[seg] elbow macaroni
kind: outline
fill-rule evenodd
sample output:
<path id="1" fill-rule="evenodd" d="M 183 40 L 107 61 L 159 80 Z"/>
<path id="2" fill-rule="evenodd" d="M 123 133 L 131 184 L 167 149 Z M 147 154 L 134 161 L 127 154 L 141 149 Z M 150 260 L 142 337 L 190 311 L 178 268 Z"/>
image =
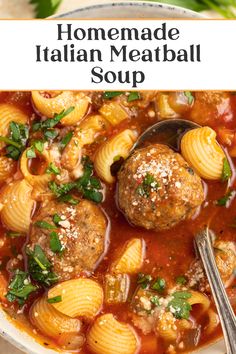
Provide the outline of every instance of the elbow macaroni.
<path id="1" fill-rule="evenodd" d="M 135 273 L 139 271 L 142 266 L 144 258 L 144 244 L 143 240 L 135 238 L 130 240 L 125 247 L 125 248 L 123 252 L 116 262 L 112 265 L 111 269 L 113 273 L 117 274 L 122 273 Z"/>
<path id="2" fill-rule="evenodd" d="M 112 314 L 106 314 L 98 317 L 90 330 L 87 337 L 87 341 L 89 348 L 93 353 L 98 354 L 135 354 L 138 348 L 139 343 L 136 335 L 133 329 L 128 325 L 117 321 Z"/>
<path id="3" fill-rule="evenodd" d="M 35 205 L 35 201 L 31 197 L 32 188 L 25 179 L 21 180 L 15 181 L 8 185 L 3 189 L 1 198 L 3 206 L 1 213 L 1 219 L 4 225 L 10 230 L 18 232 L 27 233 L 29 229 L 31 222 L 31 216 Z"/>
<path id="4" fill-rule="evenodd" d="M 35 106 L 38 111 L 43 115 L 49 118 L 53 118 L 55 114 L 58 114 L 67 109 L 71 107 L 75 107 L 73 111 L 67 115 L 61 120 L 61 124 L 66 126 L 75 125 L 81 121 L 87 112 L 90 102 L 90 98 L 81 92 L 77 93 L 70 91 L 48 92 L 51 94 L 53 94 L 52 97 L 46 97 L 39 91 L 32 91 L 32 99 Z"/>
<path id="5" fill-rule="evenodd" d="M 217 180 L 221 178 L 223 167 L 223 162 L 225 157 L 226 157 L 224 152 L 218 143 L 216 139 L 216 132 L 209 127 L 201 127 L 188 131 L 183 137 L 181 141 L 181 150 L 182 154 L 185 159 L 196 171 L 200 177 L 211 180 Z"/>
<path id="6" fill-rule="evenodd" d="M 137 138 L 137 132 L 129 129 L 127 129 L 113 137 L 102 145 L 97 152 L 95 156 L 94 166 L 97 173 L 99 177 L 108 183 L 114 183 L 115 179 L 111 173 L 111 167 L 114 162 L 116 158 L 122 158 L 126 159 L 129 154 L 131 149 Z"/>
<path id="7" fill-rule="evenodd" d="M 81 329 L 81 320 L 71 318 L 61 313 L 55 309 L 52 305 L 48 303 L 46 297 L 44 296 L 36 301 L 32 307 L 30 313 L 31 320 L 34 325 L 44 334 L 52 338 L 59 339 L 62 345 L 64 340 L 62 342 L 61 337 L 65 338 L 64 335 L 66 334 L 75 335 L 79 333 Z"/>
<path id="8" fill-rule="evenodd" d="M 96 282 L 90 279 L 80 278 L 77 279 L 69 280 L 59 284 L 49 290 L 48 297 L 52 298 L 56 296 L 61 296 L 63 301 L 53 304 L 53 305 L 58 311 L 66 315 L 71 317 L 75 317 L 80 316 L 92 319 L 100 310 L 102 306 L 103 302 L 103 290 L 100 285 Z"/>
<path id="9" fill-rule="evenodd" d="M 68 144 L 63 151 L 62 158 L 61 162 L 62 166 L 72 172 L 80 163 L 81 159 L 82 149 L 85 145 L 93 143 L 95 139 L 97 134 L 107 128 L 107 123 L 103 117 L 99 115 L 91 115 L 75 129 L 73 136 Z"/>

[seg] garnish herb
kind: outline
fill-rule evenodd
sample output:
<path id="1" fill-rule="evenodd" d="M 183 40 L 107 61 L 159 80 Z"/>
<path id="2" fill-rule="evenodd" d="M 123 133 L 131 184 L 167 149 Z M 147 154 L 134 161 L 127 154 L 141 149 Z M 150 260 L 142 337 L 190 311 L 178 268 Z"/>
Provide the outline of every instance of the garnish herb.
<path id="1" fill-rule="evenodd" d="M 30 3 L 34 5 L 35 5 L 35 17 L 38 18 L 43 18 L 48 17 L 54 14 L 62 1 L 63 0 L 29 0 Z"/>
<path id="2" fill-rule="evenodd" d="M 93 164 L 90 159 L 86 155 L 82 161 L 84 169 L 82 176 L 74 182 L 67 183 L 59 185 L 54 181 L 49 181 L 49 187 L 52 192 L 58 197 L 60 201 L 67 202 L 73 204 L 77 204 L 79 201 L 73 197 L 68 193 L 74 189 L 78 191 L 84 198 L 91 200 L 97 203 L 101 202 L 103 198 L 102 192 L 100 191 L 102 187 L 99 179 L 93 176 Z"/>
<path id="3" fill-rule="evenodd" d="M 46 130 L 44 133 L 44 136 L 47 141 L 50 140 L 54 140 L 58 135 L 58 131 L 54 129 L 48 130 L 50 129 Z"/>
<path id="4" fill-rule="evenodd" d="M 7 237 L 15 238 L 24 236 L 22 234 L 22 233 L 11 231 L 7 231 L 6 234 Z"/>
<path id="5" fill-rule="evenodd" d="M 159 292 L 163 292 L 166 286 L 166 283 L 164 279 L 159 277 L 158 277 L 152 285 L 151 289 L 152 287 L 152 289 L 157 291 Z"/>
<path id="6" fill-rule="evenodd" d="M 47 302 L 51 304 L 61 302 L 62 300 L 62 299 L 61 295 L 57 295 L 59 296 L 56 296 L 52 298 L 48 298 L 47 301 Z"/>
<path id="7" fill-rule="evenodd" d="M 8 292 L 6 296 L 7 300 L 10 302 L 18 301 L 19 305 L 23 305 L 25 301 L 31 293 L 37 290 L 37 287 L 32 284 L 29 278 L 29 277 L 28 273 L 22 271 L 18 269 L 17 269 L 8 287 Z"/>
<path id="8" fill-rule="evenodd" d="M 130 102 L 137 100 L 138 100 L 142 97 L 141 96 L 139 92 L 130 92 L 129 97 L 128 95 L 127 101 Z"/>
<path id="9" fill-rule="evenodd" d="M 184 95 L 186 96 L 188 100 L 188 104 L 191 105 L 193 103 L 194 99 L 194 97 L 190 91 L 184 91 Z"/>
<path id="10" fill-rule="evenodd" d="M 60 170 L 55 164 L 51 162 L 47 168 L 46 171 L 46 173 L 51 174 L 60 175 Z"/>
<path id="11" fill-rule="evenodd" d="M 30 148 L 28 150 L 27 148 L 26 154 L 27 158 L 36 158 L 36 150 L 40 153 L 42 153 L 44 149 L 44 142 L 41 140 L 35 140 L 32 144 Z"/>
<path id="12" fill-rule="evenodd" d="M 191 293 L 183 291 L 178 291 L 172 294 L 173 299 L 169 302 L 168 307 L 168 308 L 173 314 L 177 319 L 189 319 L 191 308 L 192 310 L 192 306 L 186 301 L 190 298 L 191 298 Z"/>
<path id="13" fill-rule="evenodd" d="M 150 297 L 150 302 L 156 306 L 159 306 L 159 299 L 157 295 Z"/>
<path id="14" fill-rule="evenodd" d="M 60 197 L 67 194 L 69 192 L 74 188 L 76 187 L 75 182 L 63 183 L 65 184 L 58 185 L 55 181 L 51 181 L 50 183 L 49 181 L 49 187 L 51 191 L 55 194 L 55 196 L 59 198 Z"/>
<path id="15" fill-rule="evenodd" d="M 183 276 L 177 276 L 179 277 L 175 277 L 177 278 L 175 279 L 177 284 L 184 285 L 187 283 L 187 279 Z"/>
<path id="16" fill-rule="evenodd" d="M 139 273 L 138 275 L 137 284 L 141 284 L 140 285 L 142 289 L 146 289 L 150 284 L 152 280 L 152 276 L 148 274 Z"/>
<path id="17" fill-rule="evenodd" d="M 111 99 L 115 97 L 119 96 L 123 94 L 123 92 L 119 91 L 106 91 L 105 93 L 104 91 L 103 98 L 106 99 Z"/>
<path id="18" fill-rule="evenodd" d="M 27 142 L 29 135 L 29 127 L 26 125 L 17 123 L 13 121 L 12 121 L 9 126 L 9 136 L 7 137 L 0 136 L 0 141 L 1 141 L 5 142 L 6 146 L 6 156 L 13 159 L 14 160 L 18 160 L 27 143 Z"/>
<path id="19" fill-rule="evenodd" d="M 31 147 L 28 149 L 27 149 L 26 153 L 26 157 L 29 158 L 36 158 L 36 155 L 34 147 L 33 146 Z"/>
<path id="20" fill-rule="evenodd" d="M 54 231 L 50 233 L 50 248 L 54 253 L 58 253 L 62 251 L 63 248 L 58 235 L 55 231 Z"/>
<path id="21" fill-rule="evenodd" d="M 55 114 L 53 118 L 46 119 L 45 121 L 38 123 L 37 122 L 37 127 L 33 126 L 33 130 L 35 131 L 47 129 L 50 129 L 54 127 L 66 116 L 72 112 L 75 108 L 76 107 L 71 107 L 66 110 L 64 110 L 58 114 Z"/>
<path id="22" fill-rule="evenodd" d="M 153 189 L 153 191 L 157 191 L 157 189 L 159 186 L 158 182 L 155 180 L 154 176 L 148 173 L 147 173 L 142 182 L 137 188 L 136 191 L 140 196 L 148 198 L 150 195 L 150 193 Z"/>
<path id="23" fill-rule="evenodd" d="M 26 248 L 26 253 L 28 257 L 28 267 L 29 273 L 34 280 L 47 286 L 51 286 L 52 285 L 58 281 L 58 277 L 55 273 L 51 271 L 52 266 L 45 254 L 40 245 L 35 245 L 33 251 L 28 248 Z"/>
<path id="24" fill-rule="evenodd" d="M 67 133 L 62 139 L 60 143 L 60 147 L 62 151 L 66 146 L 67 146 L 71 139 L 73 135 L 73 132 L 71 131 Z"/>
<path id="25" fill-rule="evenodd" d="M 73 205 L 77 205 L 79 202 L 79 200 L 75 198 L 70 194 L 65 194 L 67 195 L 64 195 L 58 198 L 59 201 L 62 202 L 68 203 Z"/>
<path id="26" fill-rule="evenodd" d="M 216 204 L 219 206 L 227 206 L 228 202 L 230 201 L 234 194 L 232 190 L 231 190 L 227 192 L 226 195 L 219 199 L 218 199 Z"/>
<path id="27" fill-rule="evenodd" d="M 40 220 L 36 221 L 34 225 L 40 228 L 51 230 L 51 229 L 55 229 L 57 228 L 53 225 L 43 220 Z"/>
<path id="28" fill-rule="evenodd" d="M 223 161 L 223 166 L 221 178 L 222 182 L 228 181 L 231 177 L 232 175 L 232 171 L 229 163 L 227 158 L 224 158 Z"/>
<path id="29" fill-rule="evenodd" d="M 61 218 L 58 214 L 54 214 L 53 217 L 53 221 L 56 226 L 58 226 L 59 222 L 63 220 Z"/>

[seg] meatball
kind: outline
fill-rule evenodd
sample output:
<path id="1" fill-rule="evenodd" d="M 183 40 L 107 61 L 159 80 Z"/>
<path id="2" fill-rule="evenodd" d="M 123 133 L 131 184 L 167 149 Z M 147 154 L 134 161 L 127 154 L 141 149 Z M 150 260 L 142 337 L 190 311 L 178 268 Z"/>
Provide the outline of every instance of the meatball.
<path id="1" fill-rule="evenodd" d="M 200 178 L 187 163 L 180 154 L 175 152 L 165 145 L 155 144 L 144 148 L 137 150 L 125 161 L 118 174 L 118 206 L 132 224 L 143 227 L 147 229 L 153 229 L 157 231 L 169 229 L 177 224 L 182 220 L 190 218 L 193 215 L 204 200 L 204 195 L 203 186 Z"/>
<path id="2" fill-rule="evenodd" d="M 78 205 L 70 205 L 63 203 L 59 203 L 55 201 L 51 201 L 40 209 L 33 221 L 33 225 L 30 232 L 30 249 L 36 244 L 41 246 L 53 267 L 53 271 L 58 275 L 60 281 L 74 278 L 79 275 L 82 271 L 93 271 L 104 253 L 106 246 L 106 237 L 107 221 L 105 216 L 98 206 L 86 200 L 82 200 Z M 50 235 L 52 231 L 57 233 L 62 246 L 62 252 L 58 253 L 53 252 L 50 247 Z M 58 224 L 58 228 L 54 230 L 48 230 L 35 224 L 38 221 L 44 221 L 54 226 L 53 217 L 56 213 L 61 219 Z"/>

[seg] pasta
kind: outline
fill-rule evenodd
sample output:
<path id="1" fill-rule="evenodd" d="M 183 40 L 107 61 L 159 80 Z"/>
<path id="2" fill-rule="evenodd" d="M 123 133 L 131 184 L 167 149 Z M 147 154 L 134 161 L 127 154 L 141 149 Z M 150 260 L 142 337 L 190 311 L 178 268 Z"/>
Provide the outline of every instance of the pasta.
<path id="1" fill-rule="evenodd" d="M 99 177 L 108 183 L 113 183 L 115 180 L 111 173 L 111 166 L 116 160 L 121 158 L 125 159 L 127 158 L 132 147 L 137 138 L 137 132 L 129 129 L 126 129 L 109 140 L 101 146 L 98 150 L 95 156 L 94 166 L 97 173 Z"/>
<path id="2" fill-rule="evenodd" d="M 71 171 L 79 167 L 81 159 L 82 149 L 85 145 L 93 143 L 97 134 L 107 128 L 107 123 L 103 117 L 99 115 L 92 115 L 82 122 L 75 130 L 73 136 L 68 144 L 65 148 L 62 155 L 61 163 L 63 167 Z"/>
<path id="3" fill-rule="evenodd" d="M 202 293 L 197 291 L 192 291 L 191 289 L 190 294 L 191 292 L 191 297 L 187 300 L 189 304 L 193 306 L 194 305 L 199 305 L 200 307 L 199 312 L 197 313 L 202 314 L 204 313 L 209 309 L 210 305 L 210 301 L 208 297 Z"/>
<path id="4" fill-rule="evenodd" d="M 117 125 L 118 124 L 122 121 L 128 118 L 128 114 L 125 109 L 121 107 L 121 105 L 117 102 L 111 102 L 106 104 L 104 104 L 101 109 L 100 107 L 99 113 L 108 121 L 113 125 Z"/>
<path id="5" fill-rule="evenodd" d="M 20 124 L 24 124 L 28 121 L 28 116 L 19 109 L 9 104 L 0 104 L 0 136 L 6 136 L 8 135 L 9 127 L 10 122 L 14 121 Z M 0 142 L 0 149 L 1 149 L 5 146 L 5 142 Z"/>
<path id="6" fill-rule="evenodd" d="M 2 192 L 1 201 L 3 205 L 1 212 L 1 219 L 4 225 L 10 230 L 18 232 L 27 233 L 31 222 L 31 216 L 35 205 L 35 201 L 31 197 L 32 188 L 26 180 L 18 180 L 11 183 L 4 188 Z"/>
<path id="7" fill-rule="evenodd" d="M 16 168 L 16 162 L 9 158 L 5 156 L 0 156 L 0 183 L 1 183 L 5 181 L 10 177 L 12 176 Z"/>
<path id="8" fill-rule="evenodd" d="M 38 91 L 32 91 L 32 99 L 35 106 L 38 111 L 42 114 L 49 118 L 53 118 L 55 114 L 58 114 L 67 109 L 71 107 L 75 107 L 73 111 L 67 115 L 61 120 L 61 124 L 66 126 L 71 125 L 75 125 L 80 122 L 85 115 L 87 111 L 89 106 L 90 100 L 88 96 L 81 92 L 77 93 L 74 93 L 71 91 L 48 92 L 47 94 L 51 96 L 47 98 L 47 95 L 42 92 Z"/>
<path id="9" fill-rule="evenodd" d="M 224 152 L 216 140 L 216 132 L 209 127 L 203 127 L 188 131 L 183 137 L 181 141 L 181 150 L 182 154 L 186 160 L 196 171 L 201 177 L 207 179 L 211 180 L 215 180 L 220 179 L 222 175 L 223 165 L 224 160 L 226 157 Z"/>
<path id="10" fill-rule="evenodd" d="M 23 175 L 27 182 L 33 187 L 33 191 L 32 195 L 35 199 L 39 201 L 46 197 L 45 196 L 49 197 L 52 195 L 48 188 L 48 184 L 53 178 L 52 174 L 49 174 L 45 173 L 41 175 L 35 175 L 30 172 L 29 165 L 29 160 L 27 157 L 27 150 L 25 150 L 21 157 L 20 164 L 20 168 Z M 41 155 L 46 159 L 48 166 L 51 160 L 48 152 L 44 150 Z"/>
<path id="11" fill-rule="evenodd" d="M 102 306 L 103 302 L 103 291 L 100 285 L 96 282 L 90 279 L 80 278 L 63 282 L 49 290 L 48 298 L 52 298 L 56 296 L 61 296 L 62 301 L 54 304 L 53 305 L 57 310 L 66 315 L 72 317 L 83 316 L 90 319 L 94 317 L 100 310 Z"/>
<path id="12" fill-rule="evenodd" d="M 157 333 L 166 341 L 169 342 L 174 341 L 177 339 L 178 333 L 176 325 L 176 321 L 172 313 L 170 312 L 164 312 L 159 318 L 157 321 L 156 328 Z"/>
<path id="13" fill-rule="evenodd" d="M 134 238 L 129 241 L 125 247 L 125 248 L 122 254 L 114 264 L 113 264 L 111 268 L 112 272 L 117 274 L 122 273 L 135 273 L 139 271 L 142 266 L 144 258 L 144 244 L 142 240 L 140 239 Z"/>
<path id="14" fill-rule="evenodd" d="M 210 308 L 208 311 L 208 323 L 206 329 L 206 333 L 209 334 L 213 332 L 219 324 L 220 323 L 218 314 L 212 309 Z"/>
<path id="15" fill-rule="evenodd" d="M 78 319 L 74 319 L 67 316 L 61 313 L 55 309 L 52 305 L 48 303 L 46 297 L 44 296 L 36 301 L 32 307 L 30 312 L 30 316 L 33 324 L 44 334 L 52 338 L 58 339 L 61 345 L 65 345 L 68 341 L 70 339 L 77 336 L 81 329 L 81 321 Z M 81 335 L 78 337 L 83 338 Z"/>
<path id="16" fill-rule="evenodd" d="M 164 313 L 160 315 L 157 321 L 156 328 L 157 333 L 167 342 L 172 342 L 176 341 L 179 335 L 179 331 L 187 330 L 192 328 L 191 322 L 185 319 L 177 320 L 175 318 L 171 312 L 164 312 Z"/>
<path id="17" fill-rule="evenodd" d="M 89 348 L 93 353 L 98 354 L 132 354 L 136 353 L 139 344 L 137 338 L 133 329 L 128 325 L 117 321 L 112 314 L 106 314 L 96 319 L 87 336 L 87 341 Z"/>
<path id="18" fill-rule="evenodd" d="M 214 245 L 216 263 L 225 287 L 227 287 L 233 282 L 234 278 L 234 270 L 236 266 L 236 248 L 234 242 L 221 241 L 217 241 Z"/>

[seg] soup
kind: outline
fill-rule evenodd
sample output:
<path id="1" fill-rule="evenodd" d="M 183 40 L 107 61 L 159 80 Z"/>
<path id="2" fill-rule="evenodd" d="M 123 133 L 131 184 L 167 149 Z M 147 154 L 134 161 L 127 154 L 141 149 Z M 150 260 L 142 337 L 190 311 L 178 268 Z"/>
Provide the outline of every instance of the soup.
<path id="1" fill-rule="evenodd" d="M 1 185 L 0 200 L 1 229 L 0 246 L 0 296 L 2 307 L 20 328 L 29 332 L 45 347 L 81 353 L 110 354 L 156 353 L 161 354 L 186 353 L 218 338 L 221 334 L 218 316 L 203 267 L 194 250 L 194 235 L 207 226 L 215 235 L 213 243 L 216 262 L 232 306 L 236 306 L 235 270 L 236 266 L 235 175 L 234 160 L 236 156 L 236 95 L 225 92 L 108 92 L 34 91 L 30 93 L 24 92 L 0 93 L 0 181 Z M 139 136 L 149 127 L 158 121 L 177 118 L 191 120 L 200 126 L 184 133 L 178 147 L 172 148 L 171 139 L 161 144 L 151 140 L 140 148 L 132 149 Z"/>

